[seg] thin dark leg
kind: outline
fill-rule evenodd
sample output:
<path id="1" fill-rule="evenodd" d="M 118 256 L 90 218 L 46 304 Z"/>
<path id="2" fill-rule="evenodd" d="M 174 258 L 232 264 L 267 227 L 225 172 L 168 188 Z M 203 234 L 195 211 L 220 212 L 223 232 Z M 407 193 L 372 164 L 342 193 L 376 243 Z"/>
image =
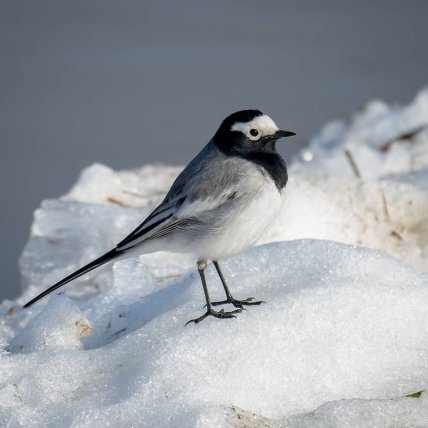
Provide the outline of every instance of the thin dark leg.
<path id="1" fill-rule="evenodd" d="M 220 267 L 219 263 L 217 261 L 213 261 L 213 263 L 216 269 L 222 283 L 227 298 L 231 300 L 232 296 L 227 284 L 227 283 L 221 270 Z"/>
<path id="2" fill-rule="evenodd" d="M 221 270 L 218 261 L 213 261 L 215 267 L 222 283 L 226 296 L 226 300 L 217 302 L 213 302 L 211 303 L 213 306 L 225 304 L 229 303 L 233 304 L 236 308 L 245 309 L 242 305 L 258 305 L 265 302 L 261 301 L 255 301 L 253 297 L 243 300 L 238 300 L 233 297 Z"/>
<path id="3" fill-rule="evenodd" d="M 205 274 L 205 270 L 207 265 L 206 261 L 198 261 L 197 265 L 203 287 L 204 292 L 206 301 L 207 312 L 203 315 L 197 319 L 193 319 L 187 322 L 186 325 L 192 322 L 196 324 L 200 322 L 210 315 L 219 318 L 234 318 L 235 316 L 234 314 L 241 312 L 241 308 L 233 311 L 227 312 L 223 311 L 225 310 L 217 311 L 213 309 L 209 294 Z"/>

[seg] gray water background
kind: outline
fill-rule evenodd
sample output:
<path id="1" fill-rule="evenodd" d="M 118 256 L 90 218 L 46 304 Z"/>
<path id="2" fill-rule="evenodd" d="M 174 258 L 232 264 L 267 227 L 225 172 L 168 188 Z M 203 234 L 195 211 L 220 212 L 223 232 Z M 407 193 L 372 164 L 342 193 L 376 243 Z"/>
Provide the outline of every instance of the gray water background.
<path id="1" fill-rule="evenodd" d="M 242 108 L 258 108 L 266 112 L 280 125 L 296 131 L 301 145 L 328 120 L 347 117 L 369 99 L 380 98 L 390 102 L 408 103 L 422 86 L 428 84 L 428 1 L 331 1 L 252 1 L 155 1 L 39 1 L 1 0 L 0 5 L 0 221 L 2 229 L 0 299 L 15 297 L 19 292 L 18 257 L 28 237 L 33 212 L 42 199 L 57 197 L 66 192 L 84 167 L 96 161 L 117 169 L 137 167 L 155 161 L 183 165 L 206 143 L 226 115 Z M 297 146 L 288 141 L 280 150 L 288 159 L 295 153 Z"/>

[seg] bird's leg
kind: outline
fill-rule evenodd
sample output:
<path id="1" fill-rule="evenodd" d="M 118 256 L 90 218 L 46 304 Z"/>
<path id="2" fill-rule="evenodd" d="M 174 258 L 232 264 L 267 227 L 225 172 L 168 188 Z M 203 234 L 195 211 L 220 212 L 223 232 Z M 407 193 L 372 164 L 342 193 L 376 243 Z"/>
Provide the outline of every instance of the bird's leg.
<path id="1" fill-rule="evenodd" d="M 225 279 L 220 268 L 218 261 L 213 261 L 215 267 L 222 283 L 226 296 L 226 300 L 216 302 L 212 302 L 213 307 L 214 306 L 231 303 L 237 308 L 242 309 L 244 305 L 258 305 L 265 302 L 261 301 L 257 301 L 252 297 L 248 298 L 244 300 L 239 300 L 235 299 L 232 295 Z"/>
<path id="2" fill-rule="evenodd" d="M 193 319 L 187 322 L 186 325 L 192 322 L 196 324 L 200 322 L 210 315 L 219 318 L 234 318 L 235 316 L 234 314 L 241 312 L 241 309 L 233 310 L 235 311 L 226 312 L 222 309 L 221 311 L 216 311 L 213 309 L 209 294 L 206 280 L 205 275 L 205 270 L 207 265 L 207 261 L 198 261 L 197 264 L 198 271 L 200 275 L 202 283 L 206 301 L 206 306 L 207 310 L 205 314 L 200 317 L 196 319 Z"/>

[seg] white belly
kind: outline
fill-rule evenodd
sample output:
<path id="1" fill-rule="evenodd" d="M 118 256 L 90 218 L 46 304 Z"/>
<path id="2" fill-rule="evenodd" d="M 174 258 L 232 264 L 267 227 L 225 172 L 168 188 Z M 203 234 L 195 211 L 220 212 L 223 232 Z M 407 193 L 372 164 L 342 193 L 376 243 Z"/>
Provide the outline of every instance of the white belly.
<path id="1" fill-rule="evenodd" d="M 217 260 L 235 255 L 243 251 L 254 244 L 270 226 L 276 218 L 279 213 L 282 201 L 281 196 L 273 182 L 268 181 L 263 188 L 259 191 L 256 197 L 241 210 L 234 215 L 229 217 L 222 228 L 214 235 L 206 239 L 202 239 L 200 243 L 194 242 L 192 252 L 200 259 L 213 260 Z"/>

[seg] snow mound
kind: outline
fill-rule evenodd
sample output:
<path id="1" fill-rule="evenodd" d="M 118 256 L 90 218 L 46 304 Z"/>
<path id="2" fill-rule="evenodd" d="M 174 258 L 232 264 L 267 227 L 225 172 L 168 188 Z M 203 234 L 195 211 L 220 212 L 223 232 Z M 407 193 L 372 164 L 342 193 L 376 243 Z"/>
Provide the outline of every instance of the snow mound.
<path id="1" fill-rule="evenodd" d="M 372 102 L 348 124 L 339 120 L 328 124 L 290 166 L 290 180 L 285 193 L 283 211 L 258 246 L 222 265 L 234 294 L 240 298 L 253 296 L 268 303 L 245 311 L 232 320 L 208 319 L 198 325 L 183 326 L 188 320 L 203 314 L 203 294 L 193 260 L 189 256 L 162 252 L 123 260 L 83 277 L 64 288 L 66 295 L 53 296 L 24 311 L 20 306 L 53 283 L 113 247 L 160 202 L 181 168 L 154 164 L 130 171 L 116 171 L 97 163 L 86 169 L 68 194 L 59 199 L 44 201 L 36 212 L 30 238 L 19 262 L 25 291 L 17 300 L 0 303 L 0 426 L 101 427 L 109 426 L 264 427 L 428 426 L 427 394 L 406 395 L 427 389 L 428 318 L 428 211 L 428 90 L 422 91 L 408 107 L 389 106 L 379 101 Z M 224 299 L 221 286 L 211 265 L 207 275 L 213 300 Z"/>
<path id="2" fill-rule="evenodd" d="M 376 100 L 368 103 L 363 110 L 356 114 L 349 126 L 343 121 L 336 120 L 325 125 L 319 134 L 312 139 L 308 147 L 301 152 L 301 162 L 297 162 L 291 167 L 291 171 L 298 171 L 313 175 L 361 176 L 363 178 L 381 177 L 391 174 L 399 174 L 428 167 L 428 87 L 418 94 L 413 102 L 407 106 L 389 106 L 381 101 Z"/>
<path id="3" fill-rule="evenodd" d="M 307 238 L 325 239 L 378 249 L 406 262 L 423 271 L 428 271 L 428 168 L 413 173 L 376 179 L 361 180 L 353 178 L 348 179 L 332 176 L 322 178 L 294 175 L 290 180 L 282 211 L 277 221 L 263 239 L 263 242 L 268 242 Z"/>
<path id="4" fill-rule="evenodd" d="M 263 306 L 251 308 L 232 320 L 209 319 L 198 325 L 183 326 L 189 318 L 202 313 L 203 297 L 198 277 L 193 273 L 157 287 L 155 278 L 134 259 L 116 263 L 113 282 L 130 283 L 130 288 L 113 285 L 107 290 L 78 303 L 93 328 L 91 336 L 82 338 L 84 350 L 69 346 L 52 348 L 49 353 L 40 348 L 29 354 L 9 353 L 1 357 L 0 417 L 6 426 L 132 426 L 226 426 L 239 411 L 256 414 L 254 425 L 262 417 L 276 423 L 291 417 L 290 422 L 316 418 L 328 421 L 335 417 L 351 420 L 364 410 L 342 399 L 379 399 L 370 403 L 377 418 L 405 412 L 402 406 L 396 411 L 389 400 L 424 388 L 428 381 L 428 369 L 425 363 L 428 353 L 428 277 L 377 251 L 330 242 L 305 240 L 259 246 L 224 263 L 233 292 L 240 297 L 255 296 L 267 302 Z M 52 317 L 42 315 L 60 308 L 63 319 L 55 325 L 56 334 L 73 343 L 76 333 L 68 328 L 77 315 L 72 307 L 63 311 L 64 298 L 60 296 L 26 311 L 14 311 L 3 315 L 8 325 L 29 326 L 37 319 L 37 330 L 51 330 Z M 207 277 L 215 298 L 222 298 L 221 286 L 211 265 Z M 423 399 L 404 399 L 421 418 L 427 418 Z M 25 336 L 17 326 L 8 333 L 10 337 L 17 333 L 21 343 L 26 346 Z M 311 411 L 329 401 L 335 402 L 309 416 L 292 416 Z M 349 405 L 354 412 L 335 416 Z"/>
<path id="5" fill-rule="evenodd" d="M 290 165 L 290 181 L 282 214 L 264 241 L 270 241 L 307 238 L 327 239 L 374 248 L 388 253 L 424 271 L 428 270 L 428 88 L 419 93 L 409 106 L 389 106 L 380 101 L 372 101 L 347 124 L 343 121 L 335 121 L 327 124 L 302 152 L 300 157 Z"/>
<path id="6" fill-rule="evenodd" d="M 69 299 L 65 297 L 55 295 L 50 298 L 51 302 L 26 325 L 16 336 L 11 343 L 7 350 L 14 353 L 27 353 L 42 350 L 73 349 L 80 349 L 83 347 L 80 338 L 91 335 L 92 327 L 80 309 Z"/>

